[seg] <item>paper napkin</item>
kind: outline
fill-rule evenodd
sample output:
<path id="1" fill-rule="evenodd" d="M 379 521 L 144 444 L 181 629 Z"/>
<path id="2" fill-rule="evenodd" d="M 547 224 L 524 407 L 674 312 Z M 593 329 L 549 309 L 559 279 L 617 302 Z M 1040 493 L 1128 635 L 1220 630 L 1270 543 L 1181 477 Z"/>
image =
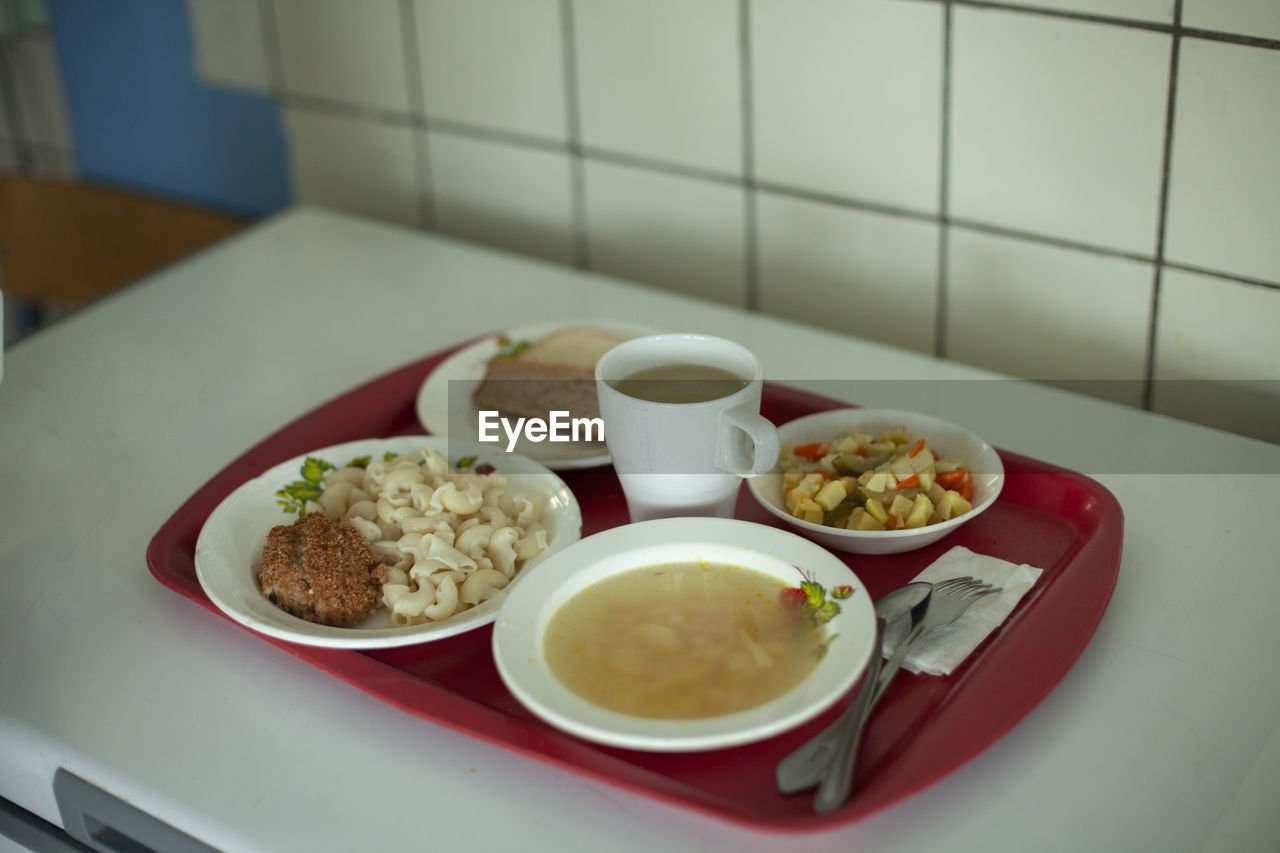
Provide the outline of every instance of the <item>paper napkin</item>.
<path id="1" fill-rule="evenodd" d="M 1011 611 L 1036 582 L 1043 570 L 976 553 L 962 546 L 957 546 L 943 554 L 912 580 L 936 583 L 956 577 L 971 576 L 1003 588 L 1001 593 L 983 597 L 973 604 L 960 619 L 950 625 L 938 628 L 919 641 L 904 661 L 903 667 L 913 672 L 935 675 L 949 675 L 993 631 L 1006 619 Z M 908 620 L 898 619 L 885 638 L 884 657 L 889 657 L 906 631 Z"/>

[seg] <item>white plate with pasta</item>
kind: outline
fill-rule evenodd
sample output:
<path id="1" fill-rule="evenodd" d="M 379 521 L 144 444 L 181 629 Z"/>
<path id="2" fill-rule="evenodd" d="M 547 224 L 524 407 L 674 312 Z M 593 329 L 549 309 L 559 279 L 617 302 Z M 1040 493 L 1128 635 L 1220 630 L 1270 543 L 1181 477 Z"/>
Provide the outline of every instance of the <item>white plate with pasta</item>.
<path id="1" fill-rule="evenodd" d="M 497 332 L 462 348 L 442 361 L 423 382 L 414 404 L 419 422 L 430 433 L 443 436 L 462 433 L 469 438 L 478 438 L 479 413 L 472 396 L 484 377 L 490 360 L 514 343 L 538 340 L 556 331 L 568 328 L 582 328 L 628 337 L 634 337 L 657 333 L 657 329 L 632 323 L 603 320 L 561 321 L 527 325 Z M 599 442 L 531 442 L 521 436 L 516 448 L 518 452 L 553 469 L 568 470 L 608 465 L 611 458 L 606 446 Z"/>
<path id="2" fill-rule="evenodd" d="M 195 555 L 196 574 L 207 596 L 232 619 L 262 634 L 307 645 L 340 648 L 385 648 L 438 640 L 492 623 L 506 591 L 550 555 L 581 538 L 581 508 L 567 485 L 545 466 L 521 456 L 503 454 L 495 448 L 436 436 L 404 436 L 356 441 L 320 449 L 282 463 L 236 489 L 210 514 L 199 535 Z M 294 615 L 262 596 L 257 572 L 271 528 L 296 522 L 300 505 L 311 514 L 347 517 L 386 569 L 376 584 L 376 610 L 349 627 L 322 624 Z"/>

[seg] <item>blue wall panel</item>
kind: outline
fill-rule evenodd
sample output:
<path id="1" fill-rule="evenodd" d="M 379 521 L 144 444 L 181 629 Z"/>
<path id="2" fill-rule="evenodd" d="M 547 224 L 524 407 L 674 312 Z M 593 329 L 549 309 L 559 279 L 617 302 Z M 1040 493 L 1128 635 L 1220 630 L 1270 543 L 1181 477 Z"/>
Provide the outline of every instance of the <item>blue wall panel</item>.
<path id="1" fill-rule="evenodd" d="M 50 18 L 80 175 L 87 180 L 140 189 L 244 215 L 263 216 L 288 205 L 290 198 L 286 146 L 278 107 L 271 98 L 210 87 L 195 76 L 191 35 L 184 0 L 49 0 Z"/>

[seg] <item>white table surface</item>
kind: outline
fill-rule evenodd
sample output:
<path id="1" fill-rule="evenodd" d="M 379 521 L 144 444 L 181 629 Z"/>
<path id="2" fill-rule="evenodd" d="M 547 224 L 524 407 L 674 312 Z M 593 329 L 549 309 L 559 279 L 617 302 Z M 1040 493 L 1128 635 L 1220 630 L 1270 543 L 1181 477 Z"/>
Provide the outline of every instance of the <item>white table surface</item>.
<path id="1" fill-rule="evenodd" d="M 611 318 L 727 336 L 755 350 L 771 378 L 978 379 L 988 374 L 842 336 L 322 211 L 293 210 L 103 301 L 8 350 L 0 396 L 0 779 L 0 796 L 59 824 L 50 779 L 61 766 L 215 847 L 231 850 L 562 850 L 574 844 L 618 850 L 1273 850 L 1280 846 L 1280 670 L 1272 658 L 1280 644 L 1280 564 L 1275 550 L 1280 448 L 1066 393 L 1015 383 L 953 382 L 957 393 L 912 400 L 925 383 L 875 383 L 865 404 L 940 406 L 997 445 L 1092 474 L 1120 499 L 1126 518 L 1124 557 L 1114 597 L 1093 640 L 1065 679 L 1025 720 L 969 764 L 898 805 L 838 830 L 792 835 L 752 832 L 565 772 L 405 714 L 295 658 L 158 584 L 146 570 L 144 549 L 175 508 L 230 461 L 293 417 L 396 366 L 495 327 L 567 318 Z M 999 387 L 998 407 L 968 389 Z"/>

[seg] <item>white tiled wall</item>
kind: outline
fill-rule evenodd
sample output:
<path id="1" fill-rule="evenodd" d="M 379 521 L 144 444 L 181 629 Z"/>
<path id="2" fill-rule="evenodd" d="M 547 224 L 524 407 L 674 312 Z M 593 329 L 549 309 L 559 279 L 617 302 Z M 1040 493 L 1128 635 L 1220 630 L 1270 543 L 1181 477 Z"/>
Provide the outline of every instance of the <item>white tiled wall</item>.
<path id="1" fill-rule="evenodd" d="M 877 0 L 826 0 L 798 3 L 793 0 L 764 0 L 751 5 L 752 128 L 755 156 L 755 176 L 762 182 L 931 213 L 938 210 L 942 87 L 942 5 L 926 3 L 884 3 Z"/>
<path id="2" fill-rule="evenodd" d="M 742 142 L 739 8 L 735 0 L 646 0 L 592 0 L 572 4 L 577 89 L 581 116 L 581 140 L 584 145 L 669 163 L 741 176 Z"/>
<path id="3" fill-rule="evenodd" d="M 1209 270 L 1224 270 L 1273 282 L 1280 281 L 1280 50 L 1188 39 L 1184 41 L 1179 71 L 1178 128 L 1174 136 L 1166 256 L 1170 260 Z"/>
<path id="4" fill-rule="evenodd" d="M 958 8 L 954 17 L 950 173 L 951 214 L 957 218 L 1119 250 L 1151 254 L 1156 245 L 1165 105 L 1172 37 L 1165 34 L 1017 12 Z"/>
<path id="5" fill-rule="evenodd" d="M 399 4 L 385 0 L 353 4 L 347 0 L 272 0 L 276 18 L 276 29 L 283 88 L 286 93 L 335 100 L 346 104 L 371 107 L 408 114 L 410 103 Z"/>
<path id="6" fill-rule="evenodd" d="M 1273 0 L 770 0 L 188 0 L 195 13 L 198 68 L 213 83 L 268 88 L 286 108 L 298 197 L 811 323 L 1027 377 L 1072 383 L 1109 397 L 1279 440 L 1280 334 L 1280 2 Z"/>
<path id="7" fill-rule="evenodd" d="M 948 257 L 949 305 L 947 331 L 948 352 L 958 360 L 1003 371 L 1017 364 L 1017 374 L 1031 379 L 1076 382 L 1099 395 L 1134 405 L 1141 404 L 1143 387 L 1135 378 L 1142 376 L 1150 314 L 1152 278 L 1149 264 L 1125 258 L 1088 253 L 1018 238 L 959 230 L 951 235 Z"/>
<path id="8" fill-rule="evenodd" d="M 467 138 L 432 131 L 428 136 L 435 221 L 440 232 L 567 264 L 573 261 L 573 223 L 569 157 L 565 153 Z"/>
<path id="9" fill-rule="evenodd" d="M 1236 431 L 1243 424 L 1253 425 L 1249 431 L 1280 443 L 1280 397 L 1274 393 L 1273 379 L 1280 373 L 1280 348 L 1277 344 L 1276 291 L 1261 286 L 1224 281 L 1208 275 L 1171 270 L 1165 273 L 1158 328 L 1157 377 L 1152 402 L 1157 409 L 1173 415 Z"/>
<path id="10" fill-rule="evenodd" d="M 202 37 L 195 40 L 195 70 L 204 79 L 224 87 L 262 93 L 271 91 L 271 73 L 268 63 L 262 11 L 258 0 L 186 0 L 193 31 Z"/>
<path id="11" fill-rule="evenodd" d="M 416 0 L 413 10 L 423 92 L 427 111 L 434 118 L 561 141 L 567 139 L 564 47 L 557 0 Z"/>
<path id="12" fill-rule="evenodd" d="M 295 192 L 300 199 L 414 227 L 420 223 L 418 173 L 415 163 L 414 130 L 407 125 L 369 122 L 349 115 L 290 107 L 285 110 L 285 124 L 292 143 L 290 165 Z"/>
<path id="13" fill-rule="evenodd" d="M 937 319 L 938 224 L 768 193 L 761 193 L 758 200 L 759 308 L 777 315 L 833 327 L 866 338 L 924 352 L 933 352 Z"/>
<path id="14" fill-rule="evenodd" d="M 614 276 L 649 282 L 720 302 L 740 306 L 746 305 L 745 276 L 745 190 L 741 186 L 668 174 L 641 168 L 604 162 L 590 162 L 585 165 L 585 221 L 591 268 Z"/>

